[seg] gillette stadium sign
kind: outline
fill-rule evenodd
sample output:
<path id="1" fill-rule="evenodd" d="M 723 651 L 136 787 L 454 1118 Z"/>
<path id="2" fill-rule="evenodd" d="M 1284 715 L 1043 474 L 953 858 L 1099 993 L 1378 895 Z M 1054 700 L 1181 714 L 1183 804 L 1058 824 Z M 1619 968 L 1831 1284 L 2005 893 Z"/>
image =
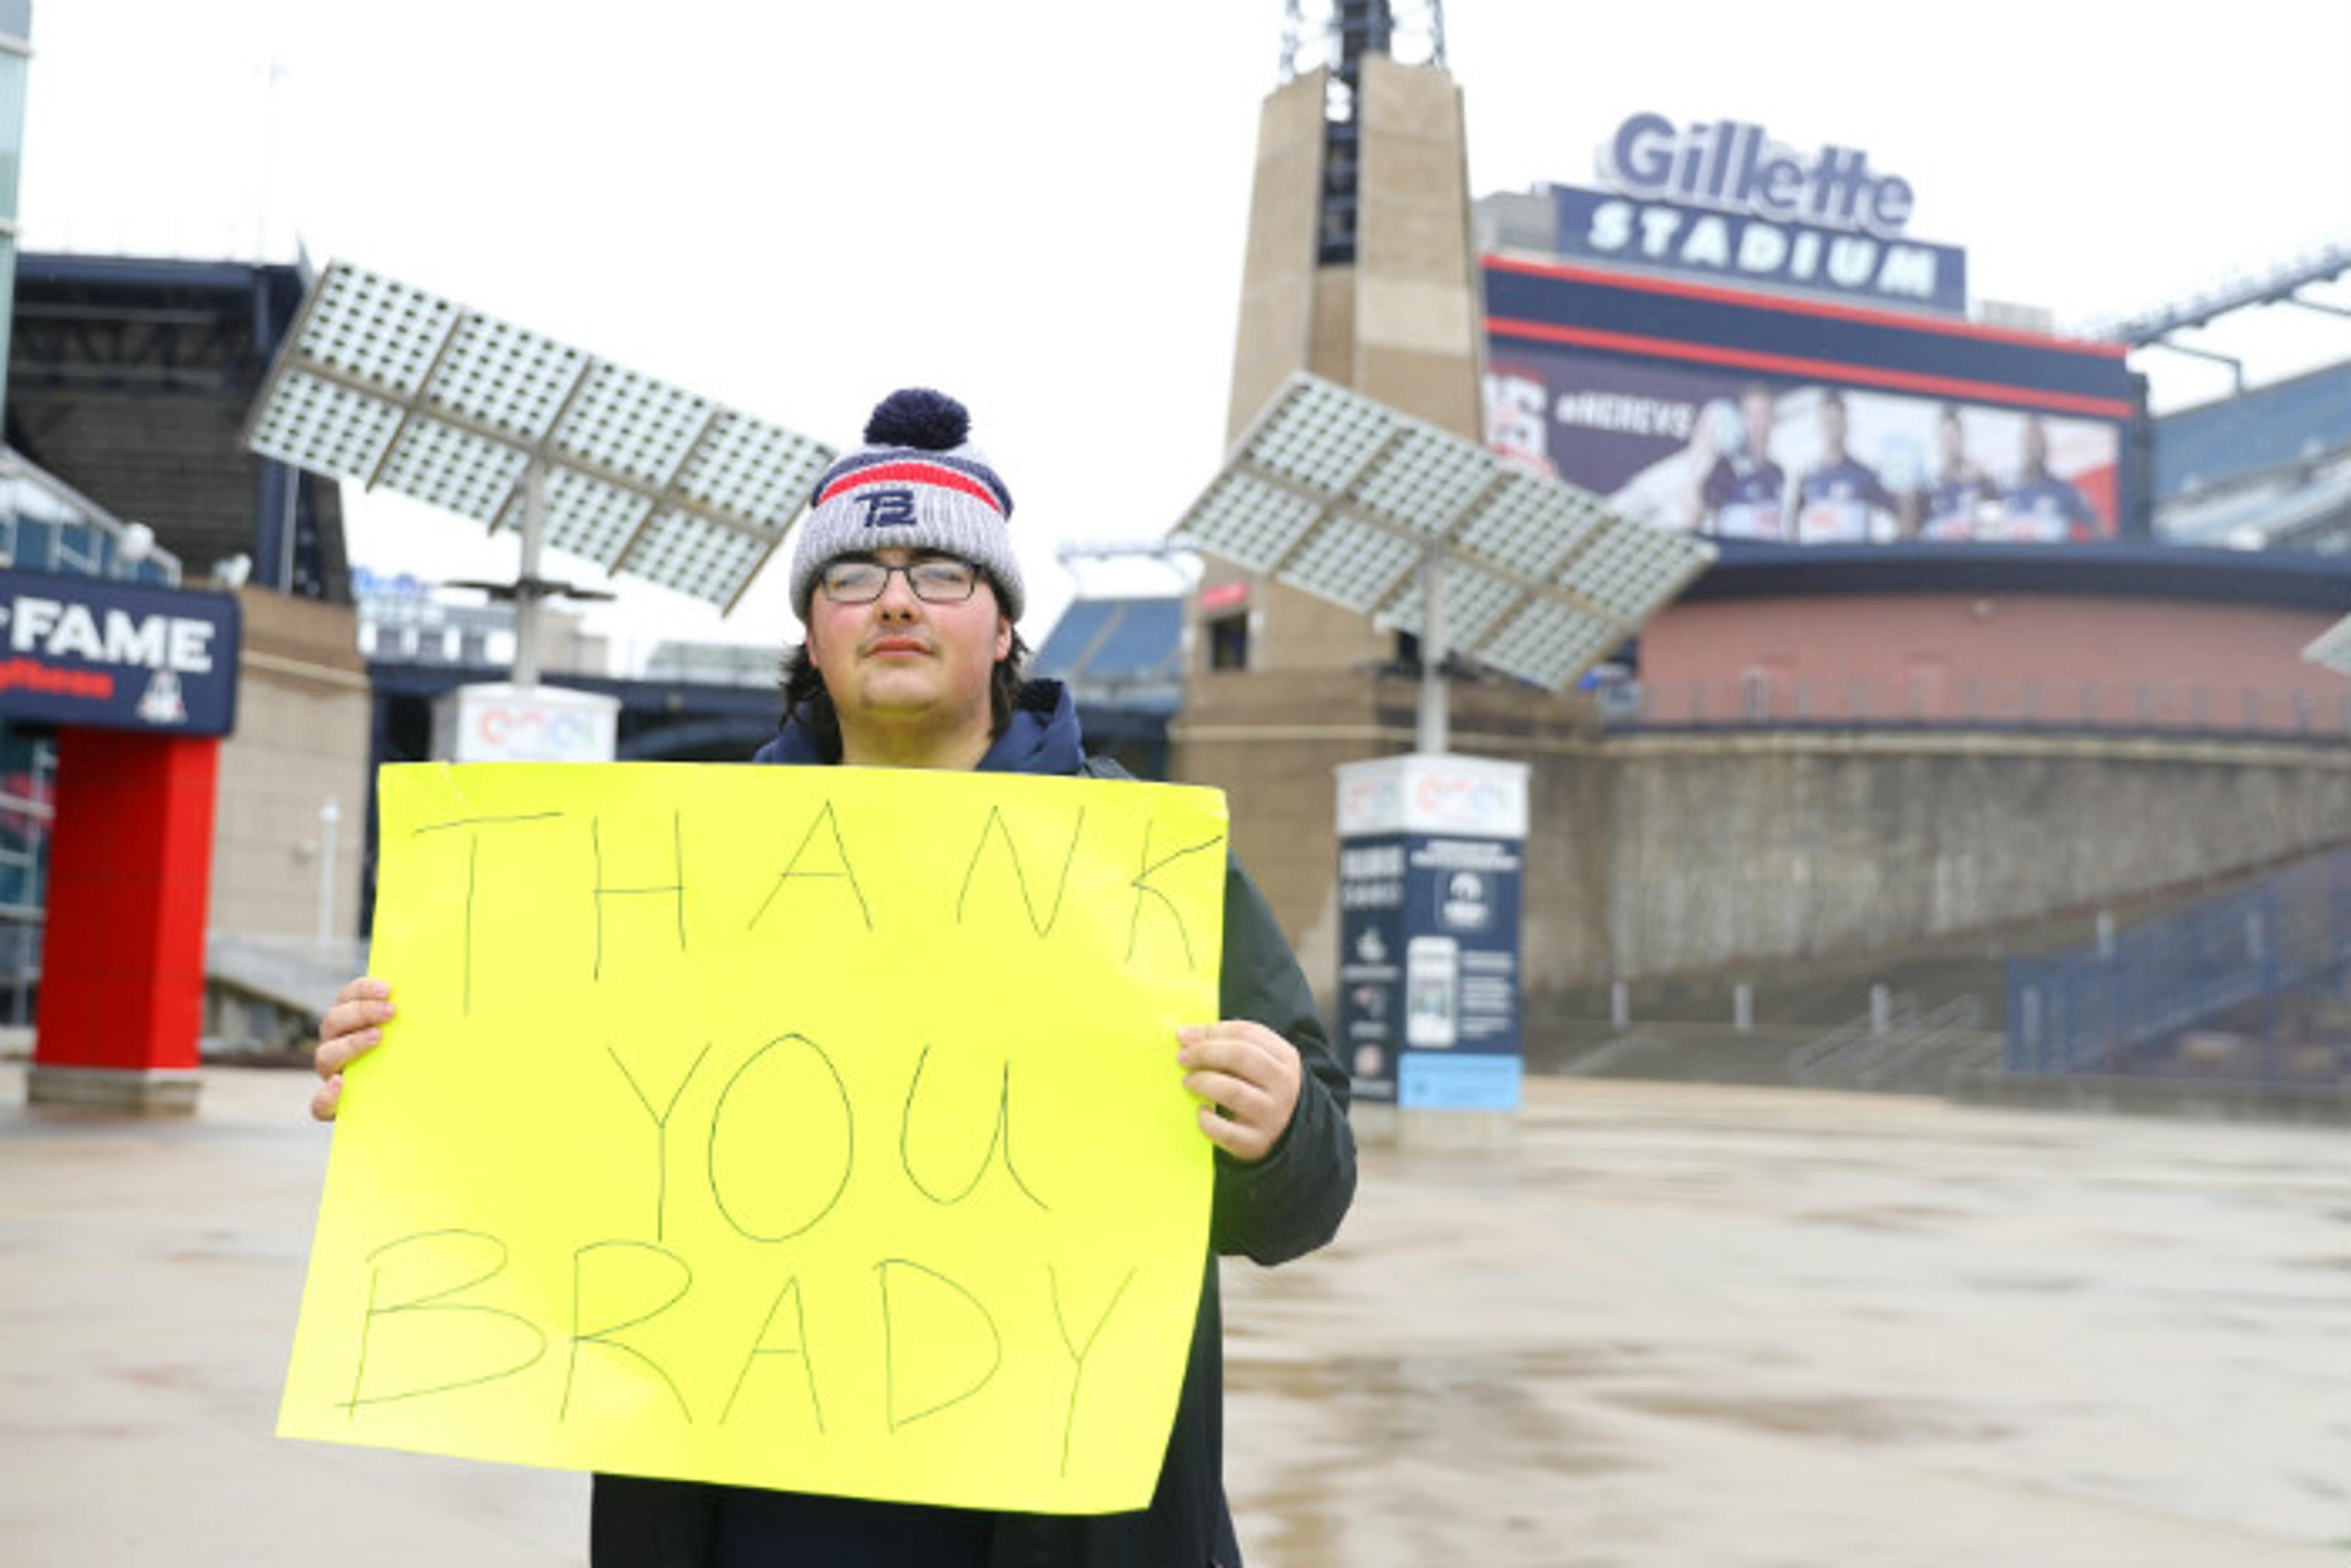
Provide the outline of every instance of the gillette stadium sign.
<path id="1" fill-rule="evenodd" d="M 1865 151 L 1831 145 L 1805 153 L 1771 138 L 1762 125 L 1728 120 L 1685 125 L 1646 111 L 1628 117 L 1599 153 L 1604 191 L 1552 185 L 1561 256 L 1960 316 L 1966 310 L 1965 256 L 1959 248 L 1917 242 L 1905 235 L 1916 200 L 1907 180 L 1873 169 Z"/>

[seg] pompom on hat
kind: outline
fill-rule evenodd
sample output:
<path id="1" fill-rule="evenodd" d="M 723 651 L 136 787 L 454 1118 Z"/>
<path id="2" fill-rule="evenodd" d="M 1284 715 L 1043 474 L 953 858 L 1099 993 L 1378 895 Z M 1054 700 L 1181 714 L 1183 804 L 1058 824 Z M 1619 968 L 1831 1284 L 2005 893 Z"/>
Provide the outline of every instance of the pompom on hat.
<path id="1" fill-rule="evenodd" d="M 951 554 L 981 568 L 992 581 L 1006 616 L 1017 620 L 1023 609 L 1023 587 L 1007 527 L 1013 505 L 1008 488 L 983 455 L 968 442 L 969 414 L 960 402 L 931 389 L 918 388 L 895 391 L 875 407 L 863 431 L 864 445 L 834 463 L 816 483 L 799 536 L 789 583 L 794 610 L 805 623 L 819 576 L 831 560 L 894 547 Z"/>

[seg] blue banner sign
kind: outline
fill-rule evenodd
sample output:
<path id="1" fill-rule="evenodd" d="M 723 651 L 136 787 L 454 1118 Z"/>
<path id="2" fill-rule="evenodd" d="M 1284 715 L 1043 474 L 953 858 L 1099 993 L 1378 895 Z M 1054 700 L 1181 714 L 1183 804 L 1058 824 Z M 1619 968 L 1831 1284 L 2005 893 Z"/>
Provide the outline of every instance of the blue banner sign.
<path id="1" fill-rule="evenodd" d="M 1437 1109 L 1516 1109 L 1520 1096 L 1519 933 L 1522 862 L 1518 843 L 1499 840 L 1405 833 L 1351 839 L 1341 849 L 1342 1037 L 1359 1098 Z"/>
<path id="2" fill-rule="evenodd" d="M 241 624 L 238 602 L 228 594 L 182 591 L 99 579 L 0 571 L 0 718 L 179 735 L 225 735 L 234 728 Z"/>

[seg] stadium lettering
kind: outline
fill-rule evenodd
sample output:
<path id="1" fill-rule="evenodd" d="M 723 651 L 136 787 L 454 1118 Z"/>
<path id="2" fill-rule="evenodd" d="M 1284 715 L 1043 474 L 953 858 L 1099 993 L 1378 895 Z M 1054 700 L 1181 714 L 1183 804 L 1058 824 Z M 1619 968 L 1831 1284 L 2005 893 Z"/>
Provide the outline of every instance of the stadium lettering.
<path id="1" fill-rule="evenodd" d="M 1783 227 L 1754 220 L 1692 211 L 1671 205 L 1606 200 L 1593 209 L 1584 239 L 1593 253 L 1627 255 L 1670 266 L 1792 282 L 1825 283 L 1839 288 L 1896 298 L 1933 301 L 1940 285 L 1941 254 L 1935 247 L 1883 241 L 1865 235 Z"/>
<path id="2" fill-rule="evenodd" d="M 1830 145 L 1806 160 L 1768 136 L 1762 125 L 1728 120 L 1680 128 L 1663 116 L 1643 112 L 1625 120 L 1604 153 L 1604 177 L 1628 195 L 1676 201 L 1780 222 L 1805 222 L 1838 230 L 1898 236 L 1913 214 L 1916 197 L 1907 180 L 1871 171 L 1866 152 Z"/>

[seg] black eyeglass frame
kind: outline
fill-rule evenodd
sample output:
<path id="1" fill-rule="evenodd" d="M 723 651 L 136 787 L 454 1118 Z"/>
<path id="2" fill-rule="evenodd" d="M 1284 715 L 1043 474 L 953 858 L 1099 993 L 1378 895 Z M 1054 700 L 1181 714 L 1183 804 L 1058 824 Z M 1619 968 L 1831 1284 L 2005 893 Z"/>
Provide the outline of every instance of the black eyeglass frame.
<path id="1" fill-rule="evenodd" d="M 828 563 L 818 574 L 818 587 L 831 603 L 856 606 L 874 602 L 886 592 L 891 574 L 903 573 L 914 596 L 922 602 L 936 604 L 963 603 L 972 598 L 984 574 L 977 565 L 950 555 L 925 556 L 902 564 L 892 565 L 867 558 L 842 558 Z M 880 572 L 870 593 L 846 596 L 835 587 L 834 572 L 841 568 L 867 568 Z M 925 569 L 946 569 L 964 577 L 960 591 L 952 591 L 953 584 L 932 583 L 931 588 L 948 587 L 949 592 L 929 591 L 917 573 Z"/>

